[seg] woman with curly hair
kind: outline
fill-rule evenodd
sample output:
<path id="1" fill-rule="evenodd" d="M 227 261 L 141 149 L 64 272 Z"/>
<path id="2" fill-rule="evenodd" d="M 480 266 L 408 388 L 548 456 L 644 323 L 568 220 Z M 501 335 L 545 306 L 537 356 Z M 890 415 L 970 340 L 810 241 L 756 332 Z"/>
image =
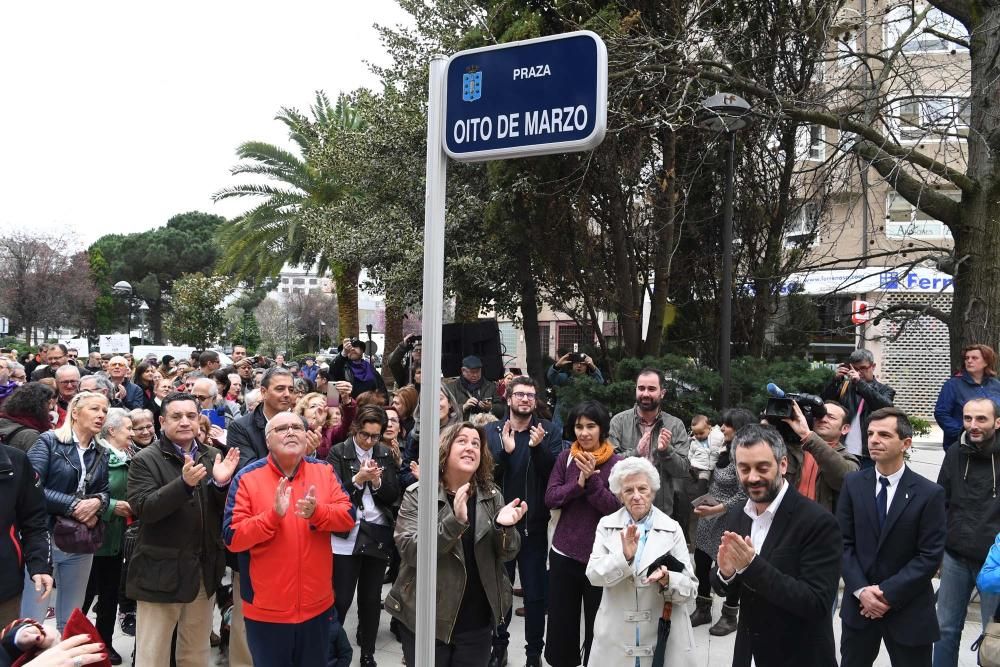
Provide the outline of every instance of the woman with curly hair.
<path id="1" fill-rule="evenodd" d="M 0 441 L 26 452 L 38 441 L 40 434 L 52 429 L 49 405 L 56 394 L 51 388 L 39 382 L 33 382 L 22 385 L 9 395 L 0 410 Z"/>
<path id="2" fill-rule="evenodd" d="M 493 628 L 502 622 L 512 603 L 512 587 L 503 563 L 514 558 L 519 550 L 520 538 L 515 526 L 527 511 L 527 505 L 517 499 L 505 505 L 501 493 L 492 480 L 493 461 L 484 432 L 469 422 L 462 422 L 446 428 L 441 437 L 438 460 L 440 483 L 437 495 L 438 532 L 429 539 L 436 539 L 439 544 L 435 660 L 437 667 L 456 665 L 487 665 L 490 659 Z M 415 665 L 416 597 L 415 587 L 419 530 L 417 516 L 419 490 L 419 486 L 407 490 L 403 496 L 394 537 L 402 560 L 398 577 L 385 602 L 385 610 L 400 621 L 404 657 L 407 665 Z"/>

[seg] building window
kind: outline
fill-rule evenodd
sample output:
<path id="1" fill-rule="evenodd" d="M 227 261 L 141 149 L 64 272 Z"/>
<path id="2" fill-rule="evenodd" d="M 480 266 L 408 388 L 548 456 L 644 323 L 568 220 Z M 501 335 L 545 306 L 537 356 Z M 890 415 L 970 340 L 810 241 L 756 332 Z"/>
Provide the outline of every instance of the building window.
<path id="1" fill-rule="evenodd" d="M 820 216 L 820 206 L 811 200 L 801 203 L 793 213 L 784 235 L 784 246 L 791 248 L 808 247 L 816 245 L 819 241 L 818 232 Z"/>
<path id="2" fill-rule="evenodd" d="M 578 350 L 583 348 L 589 341 L 586 335 L 584 327 L 574 323 L 559 323 L 557 331 L 557 348 L 566 350 L 570 352 L 574 351 L 574 344 L 576 344 Z"/>
<path id="3" fill-rule="evenodd" d="M 550 345 L 550 324 L 539 324 L 539 339 L 541 354 L 543 357 L 551 354 Z"/>
<path id="4" fill-rule="evenodd" d="M 295 285 L 304 285 L 305 283 L 305 279 L 303 278 L 293 278 L 292 280 L 292 284 Z"/>
<path id="5" fill-rule="evenodd" d="M 900 138 L 906 140 L 919 140 L 929 135 L 945 137 L 967 137 L 969 132 L 970 113 L 968 97 L 962 96 L 943 96 L 926 95 L 898 99 L 893 105 L 893 118 Z"/>
<path id="6" fill-rule="evenodd" d="M 911 31 L 902 48 L 904 52 L 916 52 L 925 53 L 942 52 L 946 53 L 955 50 L 966 50 L 966 47 L 953 41 L 949 37 L 968 42 L 969 34 L 960 22 L 936 8 L 932 7 L 927 13 L 922 23 Z M 890 49 L 909 31 L 917 14 L 922 13 L 927 5 L 897 5 L 885 15 L 884 26 L 885 48 Z"/>
<path id="7" fill-rule="evenodd" d="M 796 148 L 797 158 L 801 160 L 822 161 L 825 157 L 825 127 L 818 125 L 803 125 L 798 128 L 796 134 Z"/>
<path id="8" fill-rule="evenodd" d="M 933 238 L 938 239 L 951 237 L 950 230 L 940 221 L 925 213 L 895 192 L 890 192 L 888 198 L 885 230 L 887 238 Z M 961 194 L 957 191 L 940 191 L 939 193 L 957 201 L 961 201 Z"/>
<path id="9" fill-rule="evenodd" d="M 281 278 L 281 284 L 283 284 L 287 285 L 289 282 L 289 278 L 285 277 L 283 278 Z"/>
<path id="10" fill-rule="evenodd" d="M 310 278 L 312 279 L 309 279 L 309 284 L 312 285 L 316 285 L 318 281 L 314 278 Z"/>

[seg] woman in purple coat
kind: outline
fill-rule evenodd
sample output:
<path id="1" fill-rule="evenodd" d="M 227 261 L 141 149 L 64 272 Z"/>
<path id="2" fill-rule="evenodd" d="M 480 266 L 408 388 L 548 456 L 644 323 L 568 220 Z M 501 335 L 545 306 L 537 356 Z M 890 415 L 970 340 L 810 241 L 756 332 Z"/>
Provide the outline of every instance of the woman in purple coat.
<path id="1" fill-rule="evenodd" d="M 577 405 L 569 414 L 567 423 L 573 426 L 576 439 L 570 448 L 559 455 L 553 468 L 545 495 L 545 503 L 553 512 L 554 531 L 549 554 L 549 585 L 548 608 L 549 618 L 579 619 L 582 604 L 585 617 L 583 652 L 577 623 L 560 624 L 553 632 L 553 624 L 549 623 L 544 654 L 546 662 L 553 667 L 575 667 L 588 661 L 593 635 L 594 621 L 602 598 L 602 588 L 590 584 L 586 572 L 599 520 L 621 508 L 619 500 L 610 490 L 608 481 L 612 468 L 620 459 L 608 439 L 610 415 L 605 407 L 596 401 L 586 401 Z"/>

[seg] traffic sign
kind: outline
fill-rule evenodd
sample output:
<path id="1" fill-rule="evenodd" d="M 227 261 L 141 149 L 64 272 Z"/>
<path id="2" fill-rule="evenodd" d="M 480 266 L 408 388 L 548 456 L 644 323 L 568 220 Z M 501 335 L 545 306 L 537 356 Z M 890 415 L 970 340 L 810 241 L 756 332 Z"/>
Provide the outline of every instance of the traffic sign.
<path id="1" fill-rule="evenodd" d="M 447 63 L 444 115 L 444 150 L 452 158 L 463 162 L 591 150 L 603 140 L 606 128 L 607 90 L 607 50 L 600 37 L 589 30 L 462 51 L 452 56 Z"/>

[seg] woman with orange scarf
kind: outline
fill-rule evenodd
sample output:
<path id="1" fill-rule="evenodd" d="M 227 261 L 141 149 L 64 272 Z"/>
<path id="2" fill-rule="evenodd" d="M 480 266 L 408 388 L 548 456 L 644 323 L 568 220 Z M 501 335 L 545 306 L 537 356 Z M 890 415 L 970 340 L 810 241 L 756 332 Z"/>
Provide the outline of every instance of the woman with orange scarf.
<path id="1" fill-rule="evenodd" d="M 549 552 L 549 583 L 548 610 L 549 618 L 573 619 L 579 618 L 582 605 L 585 617 L 583 648 L 583 664 L 587 664 L 593 637 L 594 621 L 602 598 L 602 588 L 590 584 L 586 572 L 599 521 L 620 508 L 620 501 L 610 490 L 608 479 L 615 464 L 621 460 L 608 440 L 610 416 L 606 408 L 596 401 L 586 401 L 576 406 L 569 414 L 567 423 L 573 427 L 576 441 L 559 455 L 553 468 L 545 495 L 546 505 L 552 510 L 559 510 Z M 544 654 L 546 662 L 553 667 L 575 667 L 581 664 L 581 647 L 579 625 L 575 623 L 558 624 L 557 630 L 549 623 Z"/>

